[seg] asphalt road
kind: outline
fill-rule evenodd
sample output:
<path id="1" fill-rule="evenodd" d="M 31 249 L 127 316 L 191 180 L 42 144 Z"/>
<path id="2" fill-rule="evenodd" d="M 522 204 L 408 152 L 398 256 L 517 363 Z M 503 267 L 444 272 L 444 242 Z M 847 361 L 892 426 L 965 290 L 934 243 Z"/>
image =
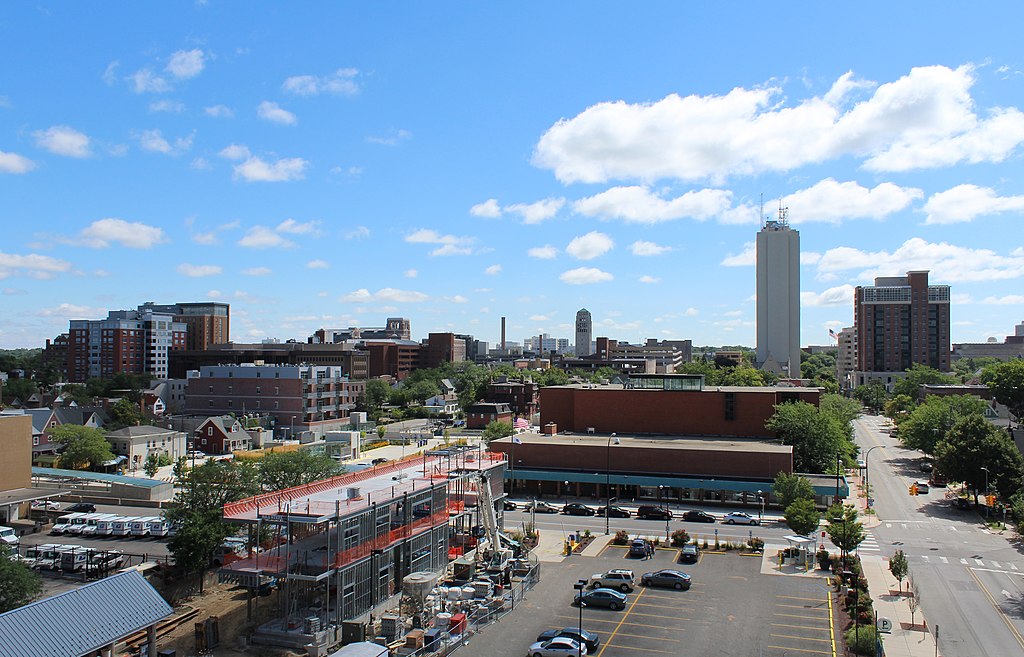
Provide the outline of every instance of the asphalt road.
<path id="1" fill-rule="evenodd" d="M 977 511 L 955 511 L 945 497 L 946 488 L 931 488 L 928 494 L 910 496 L 907 488 L 915 479 L 927 478 L 919 469 L 921 453 L 900 447 L 897 439 L 889 435 L 883 417 L 865 416 L 855 422 L 856 439 L 863 451 L 876 446 L 868 456 L 869 480 L 880 524 L 871 530 L 860 551 L 891 556 L 898 548 L 907 554 L 911 576 L 920 596 L 922 610 L 933 633 L 938 628 L 939 653 L 947 657 L 977 657 L 981 655 L 1024 655 L 1024 544 L 1013 542 L 1011 532 L 1000 534 L 989 531 Z"/>

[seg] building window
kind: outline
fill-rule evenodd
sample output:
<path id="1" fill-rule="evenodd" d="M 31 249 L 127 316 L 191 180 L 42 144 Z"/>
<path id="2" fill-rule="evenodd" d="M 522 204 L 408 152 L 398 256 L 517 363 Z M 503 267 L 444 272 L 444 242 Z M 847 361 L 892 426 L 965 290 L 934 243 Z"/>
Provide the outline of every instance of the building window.
<path id="1" fill-rule="evenodd" d="M 212 426 L 211 425 L 208 429 L 207 435 L 212 437 L 214 433 L 214 430 Z M 205 445 L 205 440 L 204 443 Z"/>
<path id="2" fill-rule="evenodd" d="M 730 421 L 735 420 L 735 393 L 725 393 L 724 403 L 725 401 L 724 418 L 725 420 Z"/>
<path id="3" fill-rule="evenodd" d="M 34 437 L 33 435 L 33 443 L 32 441 L 33 446 L 39 446 L 40 442 L 39 436 L 35 435 Z"/>

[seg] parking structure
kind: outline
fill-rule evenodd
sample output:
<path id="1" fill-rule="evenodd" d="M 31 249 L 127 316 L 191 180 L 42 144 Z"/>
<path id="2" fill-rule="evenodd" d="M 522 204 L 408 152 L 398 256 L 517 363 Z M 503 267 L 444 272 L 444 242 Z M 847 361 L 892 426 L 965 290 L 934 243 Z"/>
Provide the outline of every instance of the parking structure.
<path id="1" fill-rule="evenodd" d="M 487 629 L 471 641 L 476 654 L 524 655 L 541 631 L 579 625 L 580 609 L 571 604 L 574 592 L 572 584 L 597 572 L 615 568 L 633 568 L 638 583 L 643 573 L 669 567 L 685 571 L 694 578 L 690 591 L 639 587 L 629 595 L 625 611 L 584 607 L 581 626 L 600 635 L 600 647 L 592 654 L 601 657 L 624 657 L 628 655 L 761 655 L 765 657 L 802 656 L 836 657 L 833 625 L 834 611 L 829 604 L 830 587 L 826 578 L 765 575 L 760 572 L 761 558 L 733 553 L 702 552 L 697 564 L 678 564 L 678 549 L 660 548 L 652 559 L 630 558 L 625 548 L 609 546 L 597 558 L 571 557 L 560 564 L 547 567 L 538 588 L 503 622 Z"/>

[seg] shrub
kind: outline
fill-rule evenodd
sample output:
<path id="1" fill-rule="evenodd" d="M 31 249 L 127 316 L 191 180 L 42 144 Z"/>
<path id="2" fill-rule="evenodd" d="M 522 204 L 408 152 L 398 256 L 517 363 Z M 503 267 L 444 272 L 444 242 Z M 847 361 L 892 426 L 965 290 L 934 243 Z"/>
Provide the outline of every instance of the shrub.
<path id="1" fill-rule="evenodd" d="M 708 542 L 706 538 L 704 539 L 703 539 L 701 547 L 702 549 L 707 550 L 708 548 Z"/>
<path id="2" fill-rule="evenodd" d="M 858 628 L 852 627 L 845 632 L 844 636 L 847 646 L 854 654 L 872 656 L 876 654 L 876 647 L 877 637 L 875 628 L 871 623 Z"/>
<path id="3" fill-rule="evenodd" d="M 616 533 L 612 541 L 613 545 L 627 545 L 629 542 L 629 533 L 623 530 L 616 531 Z"/>
<path id="4" fill-rule="evenodd" d="M 759 551 L 763 550 L 764 546 L 764 540 L 758 537 L 753 537 L 748 540 L 747 544 L 749 548 L 753 551 Z"/>
<path id="5" fill-rule="evenodd" d="M 590 538 L 592 534 L 591 535 L 591 530 L 587 529 L 585 531 L 584 529 L 583 536 L 586 538 Z"/>
<path id="6" fill-rule="evenodd" d="M 684 529 L 678 529 L 671 533 L 671 547 L 681 547 L 688 543 L 690 539 L 688 532 Z"/>

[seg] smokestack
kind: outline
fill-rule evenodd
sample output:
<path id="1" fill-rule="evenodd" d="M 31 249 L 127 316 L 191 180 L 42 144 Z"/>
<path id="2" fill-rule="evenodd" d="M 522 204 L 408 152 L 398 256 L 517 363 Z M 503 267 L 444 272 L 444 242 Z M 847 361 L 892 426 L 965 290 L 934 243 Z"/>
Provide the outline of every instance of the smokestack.
<path id="1" fill-rule="evenodd" d="M 502 352 L 506 349 L 506 319 L 503 315 L 501 318 L 501 339 L 500 343 Z"/>

